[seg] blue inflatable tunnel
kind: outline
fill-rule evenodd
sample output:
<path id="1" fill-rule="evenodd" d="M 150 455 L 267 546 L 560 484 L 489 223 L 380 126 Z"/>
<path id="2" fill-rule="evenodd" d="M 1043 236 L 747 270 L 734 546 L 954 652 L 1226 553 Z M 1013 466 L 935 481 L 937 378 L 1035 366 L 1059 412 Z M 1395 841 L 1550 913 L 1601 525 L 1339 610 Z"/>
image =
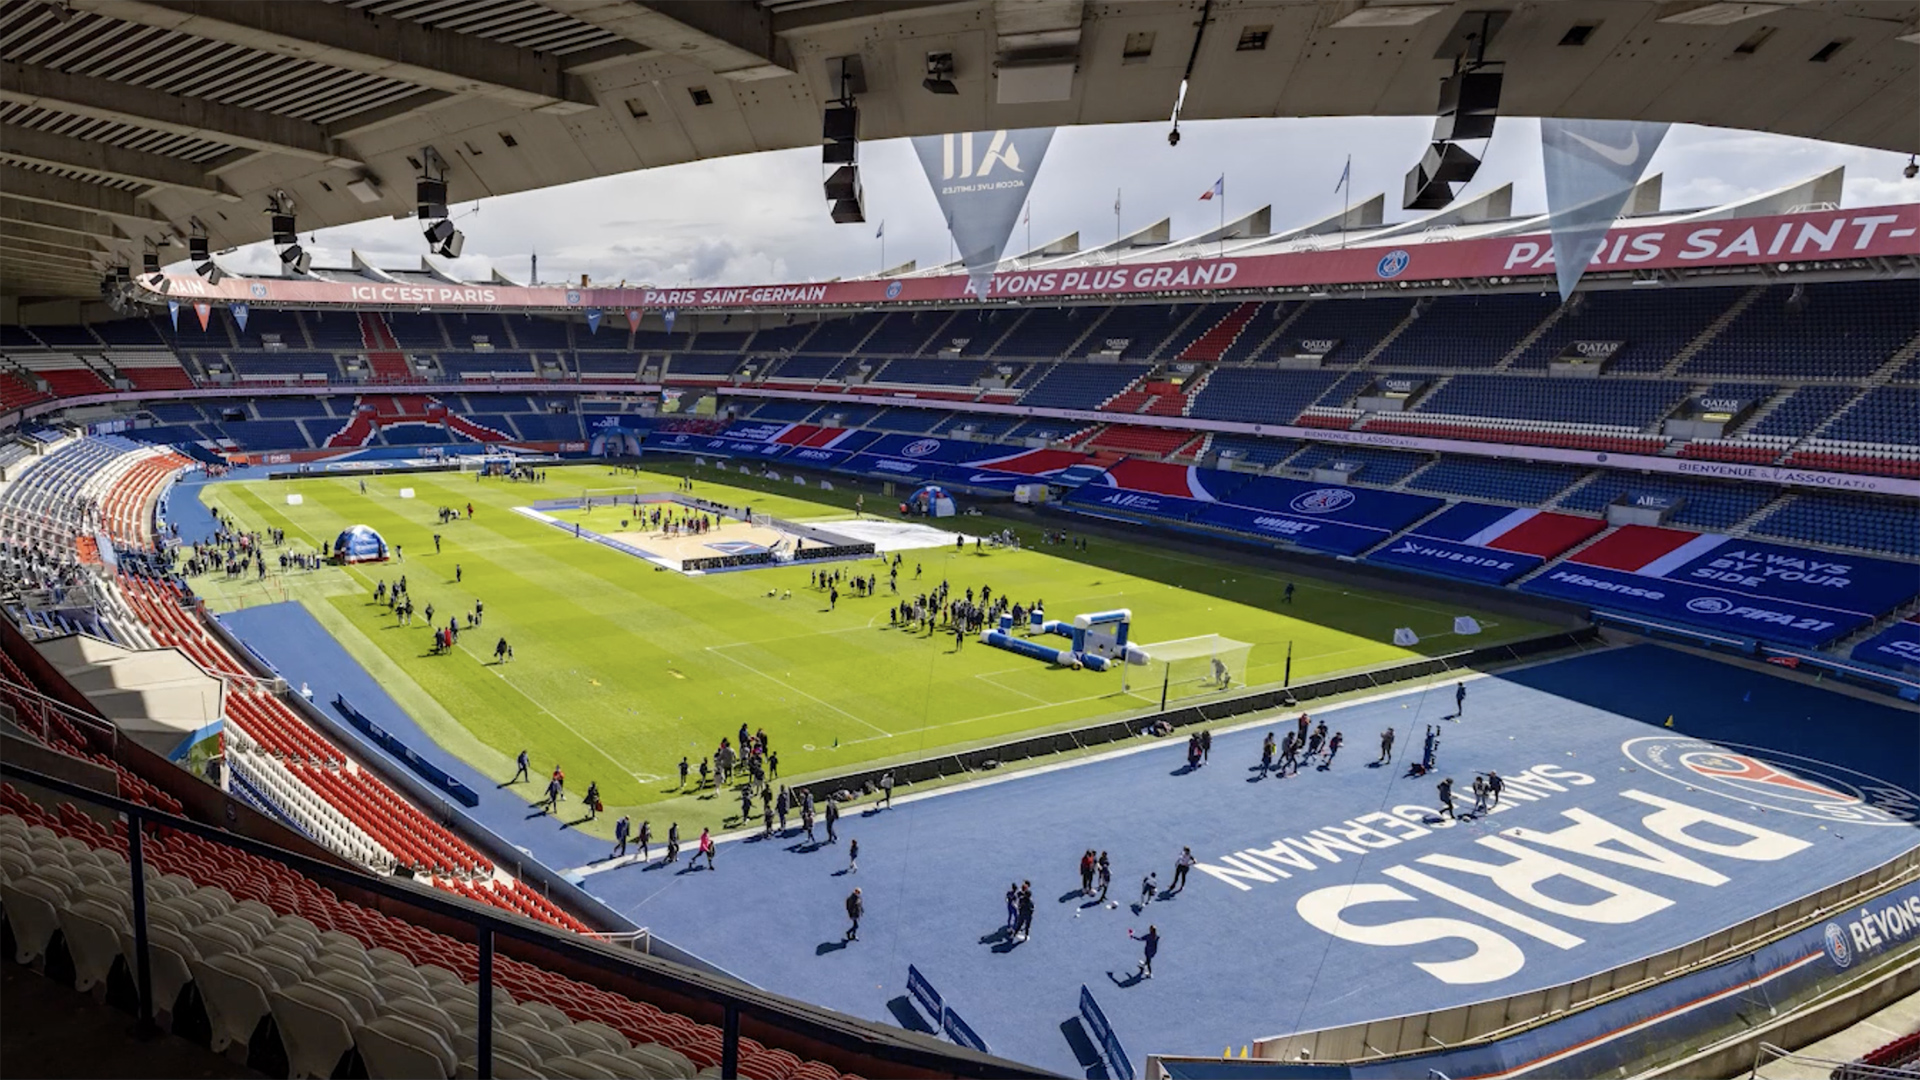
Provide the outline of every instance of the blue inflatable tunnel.
<path id="1" fill-rule="evenodd" d="M 341 531 L 333 542 L 332 555 L 335 562 L 345 564 L 373 561 L 385 561 L 389 556 L 388 545 L 376 530 L 366 525 L 356 524 Z"/>

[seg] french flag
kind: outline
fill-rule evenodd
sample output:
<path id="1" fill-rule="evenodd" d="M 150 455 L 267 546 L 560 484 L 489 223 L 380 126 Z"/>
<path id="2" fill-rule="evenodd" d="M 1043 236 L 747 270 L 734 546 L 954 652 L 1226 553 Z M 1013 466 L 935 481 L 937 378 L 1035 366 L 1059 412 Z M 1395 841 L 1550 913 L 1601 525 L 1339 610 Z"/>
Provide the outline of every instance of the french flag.
<path id="1" fill-rule="evenodd" d="M 1208 201 L 1217 197 L 1224 198 L 1224 172 L 1216 181 L 1214 185 L 1206 191 L 1199 197 L 1200 201 Z"/>

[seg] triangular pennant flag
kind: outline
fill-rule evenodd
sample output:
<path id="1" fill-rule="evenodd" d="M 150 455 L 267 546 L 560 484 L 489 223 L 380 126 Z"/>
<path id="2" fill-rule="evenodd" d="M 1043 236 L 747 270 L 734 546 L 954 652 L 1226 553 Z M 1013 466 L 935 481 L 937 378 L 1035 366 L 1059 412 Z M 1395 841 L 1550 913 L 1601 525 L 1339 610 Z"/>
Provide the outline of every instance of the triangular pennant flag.
<path id="1" fill-rule="evenodd" d="M 626 313 L 626 318 L 628 322 L 630 331 L 637 330 L 640 324 L 642 317 L 642 309 L 636 307 L 628 309 Z"/>
<path id="2" fill-rule="evenodd" d="M 1666 122 L 1593 120 L 1545 118 L 1541 120 L 1541 140 L 1550 232 L 1553 240 L 1555 273 L 1563 301 L 1569 298 L 1586 270 L 1605 243 L 1607 234 L 1669 129 Z"/>
<path id="3" fill-rule="evenodd" d="M 180 308 L 179 300 L 169 299 L 167 304 L 173 329 L 177 334 L 178 328 L 178 316 Z"/>
<path id="4" fill-rule="evenodd" d="M 597 330 L 602 318 L 602 311 L 599 309 L 589 309 L 585 312 L 590 335 L 597 334 Z"/>
<path id="5" fill-rule="evenodd" d="M 250 313 L 249 306 L 243 303 L 230 304 L 230 312 L 240 330 L 244 333 Z"/>
<path id="6" fill-rule="evenodd" d="M 675 322 L 677 313 L 676 309 L 665 309 L 662 314 L 667 334 L 671 334 Z"/>
<path id="7" fill-rule="evenodd" d="M 1667 728 L 1672 728 L 1674 724 L 1674 717 L 1670 713 L 1663 726 Z"/>
<path id="8" fill-rule="evenodd" d="M 918 136 L 911 140 L 967 270 L 970 292 L 983 298 L 1048 148 L 1055 129 L 1049 127 Z"/>
<path id="9" fill-rule="evenodd" d="M 210 304 L 205 302 L 196 302 L 193 306 L 201 328 L 204 332 L 208 327 L 211 310 Z"/>

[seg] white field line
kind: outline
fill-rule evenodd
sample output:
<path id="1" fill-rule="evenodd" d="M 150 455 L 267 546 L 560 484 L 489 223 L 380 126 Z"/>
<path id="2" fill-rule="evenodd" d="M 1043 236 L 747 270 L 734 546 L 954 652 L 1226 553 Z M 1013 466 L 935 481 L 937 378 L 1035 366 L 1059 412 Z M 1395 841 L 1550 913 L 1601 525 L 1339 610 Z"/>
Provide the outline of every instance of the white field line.
<path id="1" fill-rule="evenodd" d="M 739 665 L 749 671 L 813 702 L 840 714 L 879 733 L 877 737 L 854 741 L 869 741 L 873 738 L 893 738 L 893 734 L 840 707 L 799 689 L 779 678 L 765 672 L 745 661 L 727 654 L 725 650 L 755 643 L 751 642 L 742 642 L 729 645 L 707 646 L 706 650 Z"/>

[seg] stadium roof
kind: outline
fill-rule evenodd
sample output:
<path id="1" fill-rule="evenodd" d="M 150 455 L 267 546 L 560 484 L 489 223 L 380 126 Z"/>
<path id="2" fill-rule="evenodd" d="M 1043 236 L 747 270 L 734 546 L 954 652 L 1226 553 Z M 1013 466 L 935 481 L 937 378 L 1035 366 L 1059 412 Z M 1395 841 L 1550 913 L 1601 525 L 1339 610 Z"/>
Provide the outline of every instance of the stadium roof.
<path id="1" fill-rule="evenodd" d="M 425 146 L 448 162 L 451 199 L 463 201 L 701 158 L 818 144 L 821 112 L 847 57 L 856 61 L 863 140 L 978 128 L 1133 122 L 1166 117 L 1191 57 L 1185 118 L 1431 114 L 1440 80 L 1483 25 L 1488 4 L 1412 0 L 1138 0 L 1123 4 L 1061 0 L 281 0 L 0 0 L 0 292 L 15 296 L 94 296 L 105 268 L 139 265 L 149 244 L 183 245 L 198 221 L 216 250 L 266 238 L 268 197 L 285 191 L 303 230 L 410 212 Z M 1774 132 L 1897 150 L 1917 148 L 1919 5 L 1906 1 L 1567 0 L 1496 10 L 1486 58 L 1505 64 L 1504 113 L 1680 121 Z M 924 91 L 928 53 L 952 54 L 954 95 Z"/>
<path id="2" fill-rule="evenodd" d="M 1274 228 L 1269 206 L 1198 236 L 1173 239 L 1165 217 L 1119 240 L 1083 251 L 1072 234 L 1002 261 L 988 286 L 991 300 L 1138 301 L 1248 298 L 1330 288 L 1449 290 L 1540 287 L 1553 279 L 1550 215 L 1511 213 L 1510 188 L 1502 187 L 1429 215 L 1393 225 L 1379 222 L 1380 196 L 1365 201 L 1348 215 Z M 425 255 L 417 269 L 380 269 L 355 252 L 350 268 L 315 268 L 301 276 L 253 277 L 230 275 L 217 285 L 190 273 L 168 273 L 161 289 L 136 276 L 133 295 L 148 304 L 245 304 L 260 307 L 510 310 L 586 317 L 589 312 L 732 310 L 782 311 L 952 304 L 977 301 L 959 264 L 828 282 L 758 284 L 677 289 L 622 282 L 522 284 L 495 272 L 489 281 L 462 281 Z M 1638 186 L 1587 278 L 1590 283 L 1674 282 L 1733 274 L 1822 273 L 1904 275 L 1920 274 L 1920 204 L 1844 209 L 1835 206 L 1844 172 L 1838 168 L 1735 202 L 1707 208 L 1661 210 L 1658 175 Z"/>

